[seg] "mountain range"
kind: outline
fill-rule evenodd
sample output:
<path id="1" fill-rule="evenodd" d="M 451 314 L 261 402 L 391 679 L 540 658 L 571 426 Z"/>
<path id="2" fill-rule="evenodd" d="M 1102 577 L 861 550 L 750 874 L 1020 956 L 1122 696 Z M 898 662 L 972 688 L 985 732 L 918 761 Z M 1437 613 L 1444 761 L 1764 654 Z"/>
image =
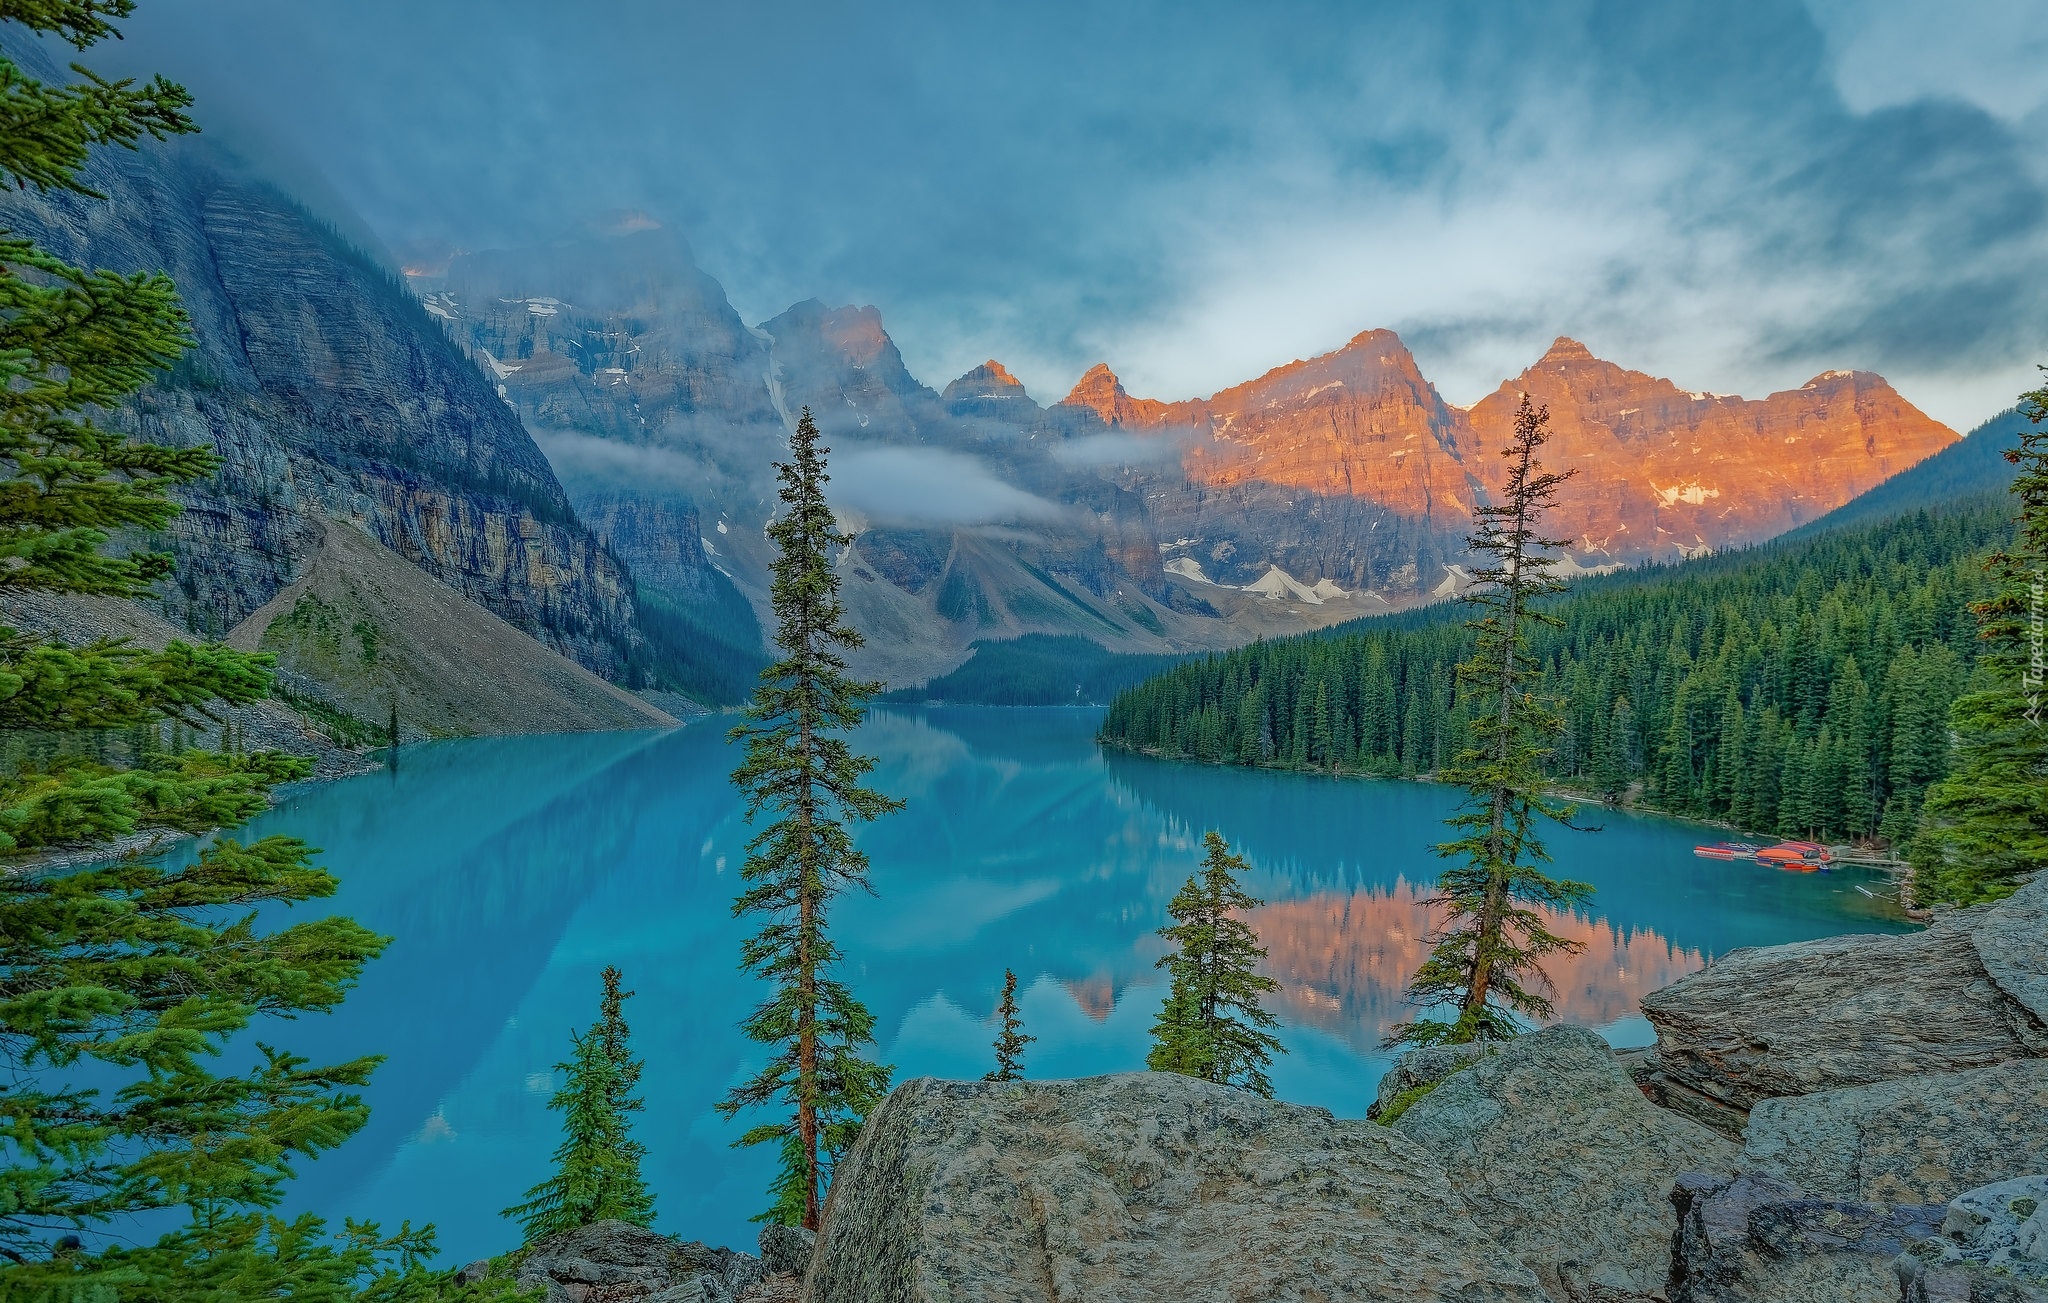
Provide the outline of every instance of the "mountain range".
<path id="1" fill-rule="evenodd" d="M 901 688 L 958 667 L 977 645 L 1035 635 L 1083 639 L 1114 652 L 1183 653 L 1310 629 L 1453 595 L 1466 581 L 1462 538 L 1501 483 L 1500 450 L 1523 392 L 1550 409 L 1549 464 L 1575 472 L 1550 526 L 1570 543 L 1568 569 L 1591 570 L 1747 544 L 1807 523 L 1957 440 L 1873 374 L 1838 370 L 1757 401 L 1693 391 L 1598 359 L 1568 339 L 1468 409 L 1446 402 L 1393 331 L 1369 330 L 1330 352 L 1188 401 L 1133 397 L 1106 364 L 1090 369 L 1060 401 L 1043 404 L 993 358 L 936 390 L 911 374 L 876 309 L 806 301 L 750 326 L 676 233 L 638 215 L 617 216 L 548 245 L 417 258 L 396 272 L 254 172 L 201 141 L 99 156 L 85 177 L 109 202 L 29 192 L 0 197 L 0 222 L 87 266 L 170 272 L 192 317 L 195 346 L 174 370 L 109 419 L 120 428 L 170 444 L 210 443 L 224 460 L 216 480 L 180 493 L 185 510 L 163 539 L 179 563 L 159 613 L 191 631 L 278 650 L 289 681 L 363 723 L 404 712 L 407 732 L 518 726 L 418 679 L 451 654 L 416 635 L 434 621 L 488 640 L 495 625 L 448 606 L 470 604 L 535 641 L 503 640 L 524 682 L 581 682 L 534 659 L 559 655 L 674 712 L 739 699 L 761 659 L 774 466 L 799 409 L 811 409 L 831 444 L 832 499 L 853 541 L 839 559 L 851 621 L 867 635 L 855 668 Z M 593 696 L 568 687 L 547 718 L 565 727 Z M 375 581 L 343 582 L 348 566 L 374 563 Z M 349 644 L 365 659 L 334 670 Z"/>
<path id="2" fill-rule="evenodd" d="M 764 615 L 771 466 L 797 409 L 810 408 L 832 445 L 833 500 L 855 541 L 841 560 L 853 622 L 869 636 L 858 667 L 898 685 L 957 666 L 973 642 L 1031 634 L 1078 635 L 1119 651 L 1161 652 L 1221 647 L 1449 596 L 1466 581 L 1461 540 L 1504 481 L 1503 448 L 1523 393 L 1550 411 L 1547 465 L 1573 471 L 1548 528 L 1567 541 L 1568 571 L 1675 558 L 1757 542 L 1817 518 L 1958 439 L 1871 372 L 1836 370 L 1760 400 L 1696 391 L 1601 360 L 1569 338 L 1468 409 L 1445 401 L 1392 330 L 1367 330 L 1337 349 L 1191 401 L 1133 397 L 1106 364 L 1091 368 L 1060 401 L 1043 406 L 994 358 L 936 390 L 913 377 L 875 308 L 803 303 L 749 328 L 680 238 L 642 217 L 624 217 L 550 246 L 459 255 L 407 268 L 426 309 L 476 358 L 550 458 L 580 513 L 659 601 L 693 611 L 735 589 Z"/>

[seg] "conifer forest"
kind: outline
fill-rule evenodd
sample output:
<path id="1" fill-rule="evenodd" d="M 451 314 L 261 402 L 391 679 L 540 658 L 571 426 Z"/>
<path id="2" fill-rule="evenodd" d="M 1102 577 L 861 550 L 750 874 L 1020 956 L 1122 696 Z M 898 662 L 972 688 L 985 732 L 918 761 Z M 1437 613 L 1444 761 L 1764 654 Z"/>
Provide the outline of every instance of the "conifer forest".
<path id="1" fill-rule="evenodd" d="M 1901 839 L 1912 831 L 1925 790 L 1948 770 L 1950 705 L 1967 689 L 1978 651 L 1977 625 L 1968 607 L 1988 591 L 1982 558 L 2013 535 L 2009 502 L 1986 498 L 1846 532 L 1784 541 L 1687 564 L 1584 580 L 1548 608 L 1561 624 L 1531 631 L 1531 645 L 1543 668 L 1536 691 L 1557 700 L 1564 724 L 1544 771 L 1561 788 L 1784 837 Z M 1186 664 L 1115 698 L 1101 727 L 1107 743 L 1173 758 L 1392 777 L 1434 774 L 1467 744 L 1468 708 L 1453 702 L 1453 672 L 1467 642 L 1461 613 L 1452 607 L 1381 619 L 1324 634 L 1254 645 Z"/>

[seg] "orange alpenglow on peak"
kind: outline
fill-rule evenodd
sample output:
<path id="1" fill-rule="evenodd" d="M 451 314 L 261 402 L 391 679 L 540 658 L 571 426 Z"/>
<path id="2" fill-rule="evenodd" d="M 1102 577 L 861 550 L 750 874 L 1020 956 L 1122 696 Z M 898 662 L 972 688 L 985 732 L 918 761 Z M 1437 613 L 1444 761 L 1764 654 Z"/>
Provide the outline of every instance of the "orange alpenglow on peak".
<path id="1" fill-rule="evenodd" d="M 1574 470 L 1545 526 L 1553 536 L 1570 540 L 1575 555 L 1622 560 L 1679 555 L 1759 541 L 1812 520 L 1956 441 L 1957 433 L 1922 413 L 1873 372 L 1831 371 L 1801 387 L 1759 399 L 1680 389 L 1672 382 L 1598 359 L 1577 342 L 1561 338 L 1541 360 L 1471 407 L 1464 465 L 1484 489 L 1497 494 L 1505 482 L 1505 449 L 1522 394 L 1549 410 L 1551 438 L 1540 457 L 1549 470 Z"/>
<path id="2" fill-rule="evenodd" d="M 1565 336 L 1558 336 L 1540 361 L 1544 363 L 1567 361 L 1590 360 L 1594 357 L 1584 344 Z"/>
<path id="3" fill-rule="evenodd" d="M 1024 387 L 1000 362 L 990 359 L 971 369 L 948 385 L 941 395 L 946 402 L 988 399 L 1022 399 L 1028 397 Z"/>
<path id="4" fill-rule="evenodd" d="M 1277 367 L 1257 379 L 1196 402 L 1172 405 L 1172 414 L 1211 435 L 1189 449 L 1185 465 L 1190 481 L 1218 487 L 1262 483 L 1334 497 L 1368 499 L 1408 516 L 1462 520 L 1472 508 L 1472 490 L 1457 453 L 1464 415 L 1448 405 L 1420 372 L 1410 351 L 1392 330 L 1370 330 L 1356 335 L 1340 350 Z"/>
<path id="5" fill-rule="evenodd" d="M 1180 406 L 1151 399 L 1140 399 L 1131 397 L 1106 363 L 1098 363 L 1087 371 L 1062 401 L 1060 405 L 1090 409 L 1107 425 L 1113 427 L 1140 428 L 1155 427 L 1169 423 L 1173 409 Z"/>
<path id="6" fill-rule="evenodd" d="M 1445 530 L 1467 530 L 1474 507 L 1495 498 L 1504 485 L 1504 449 L 1522 393 L 1550 409 L 1551 440 L 1542 454 L 1546 467 L 1577 472 L 1563 487 L 1545 532 L 1570 541 L 1573 556 L 1588 563 L 1674 557 L 1758 541 L 1816 518 L 1957 440 L 1956 433 L 1923 414 L 1872 372 L 1829 371 L 1799 388 L 1756 400 L 1698 391 L 1603 361 L 1577 340 L 1559 336 L 1536 363 L 1467 410 L 1446 404 L 1394 331 L 1368 329 L 1336 351 L 1282 366 L 1209 398 L 1172 403 L 1132 398 L 1106 364 L 1090 368 L 1063 403 L 1092 411 L 1109 426 L 1139 429 L 1185 426 L 1197 431 L 1182 464 L 1191 486 L 1267 485 L 1334 499 L 1366 500 Z"/>

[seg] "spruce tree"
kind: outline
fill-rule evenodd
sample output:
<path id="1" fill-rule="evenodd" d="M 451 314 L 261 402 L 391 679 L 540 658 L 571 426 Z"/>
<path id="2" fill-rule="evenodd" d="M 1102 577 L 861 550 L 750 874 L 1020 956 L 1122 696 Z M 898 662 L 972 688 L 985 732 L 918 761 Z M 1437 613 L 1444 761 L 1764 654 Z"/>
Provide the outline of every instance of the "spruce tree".
<path id="1" fill-rule="evenodd" d="M 842 651 L 859 648 L 862 636 L 846 625 L 832 552 L 850 546 L 825 499 L 826 464 L 816 425 L 805 408 L 791 439 L 791 460 L 777 465 L 782 513 L 766 531 L 777 549 L 771 591 L 780 658 L 766 668 L 732 740 L 745 742 L 745 758 L 732 777 L 744 796 L 748 819 L 772 818 L 749 842 L 734 914 L 759 918 L 761 929 L 742 946 L 742 968 L 772 983 L 771 993 L 742 1024 L 751 1039 L 774 1048 L 770 1060 L 719 1104 L 725 1116 L 771 1107 L 783 1116 L 751 1127 L 736 1143 L 777 1145 L 780 1168 L 770 1190 L 775 1202 L 756 1219 L 816 1228 L 832 1166 L 889 1087 L 891 1069 L 862 1055 L 873 1039 L 874 1017 L 834 973 L 842 954 L 829 935 L 828 910 L 835 898 L 849 889 L 868 889 L 868 858 L 854 846 L 848 823 L 868 821 L 901 808 L 901 803 L 861 784 L 875 762 L 853 752 L 846 738 L 882 685 L 851 678 Z"/>
<path id="2" fill-rule="evenodd" d="M 258 701 L 271 687 L 270 658 L 175 641 L 158 652 L 106 640 L 74 645 L 0 628 L 0 919 L 0 1292 L 9 1299 L 418 1298 L 451 1282 L 424 1269 L 433 1234 L 350 1222 L 337 1238 L 314 1216 L 273 1217 L 296 1162 L 342 1144 L 368 1117 L 359 1093 L 377 1058 L 321 1065 L 243 1035 L 259 1021 L 333 1009 L 386 940 L 339 916 L 266 930 L 258 913 L 331 896 L 337 884 L 296 838 L 214 839 L 180 868 L 127 860 L 76 873 L 38 872 L 32 853 L 57 844 L 118 860 L 127 833 L 205 833 L 242 823 L 264 807 L 272 785 L 309 772 L 304 759 L 226 745 L 222 754 L 181 745 L 189 735 L 223 730 L 217 709 Z M 95 423 L 171 364 L 188 344 L 188 323 L 166 276 L 73 268 L 11 232 L 0 235 L 0 597 L 32 592 L 141 598 L 170 570 L 170 557 L 143 549 L 107 550 L 114 531 L 161 531 L 178 511 L 169 490 L 213 473 L 211 452 L 136 442 Z M 0 55 L 0 182 L 98 199 L 77 177 L 96 146 L 130 147 L 192 131 L 186 92 L 166 80 L 108 82 L 80 68 L 75 85 L 46 86 Z M 127 0 L 0 0 L 0 21 L 83 48 L 118 33 L 111 23 L 133 11 Z M 248 1057 L 222 1073 L 221 1056 L 237 1041 Z M 113 1224 L 123 1235 L 74 1239 Z"/>
<path id="3" fill-rule="evenodd" d="M 1157 963 L 1171 974 L 1169 992 L 1152 1030 L 1153 1046 L 1146 1060 L 1150 1070 L 1175 1072 L 1272 1096 L 1272 1086 L 1266 1074 L 1272 1055 L 1285 1049 L 1270 1031 L 1277 1020 L 1263 1008 L 1260 997 L 1278 989 L 1278 982 L 1257 972 L 1257 965 L 1267 952 L 1241 914 L 1264 903 L 1242 890 L 1237 877 L 1249 867 L 1213 829 L 1205 835 L 1205 864 L 1202 873 L 1190 877 L 1168 906 L 1174 923 L 1158 932 L 1175 947 Z"/>
<path id="4" fill-rule="evenodd" d="M 2009 896 L 2026 876 L 2048 868 L 2048 693 L 2044 693 L 2044 621 L 2048 621 L 2048 427 L 2048 385 L 2022 395 L 2022 410 L 2034 427 L 2020 432 L 2017 446 L 2004 455 L 2019 468 L 2011 488 L 2020 506 L 2012 544 L 1995 552 L 1985 564 L 1995 584 L 1992 596 L 1973 605 L 1981 647 L 1976 688 L 1954 702 L 1950 721 L 1956 741 L 1950 774 L 1927 790 L 1910 850 L 1914 894 L 1923 903 L 1944 902 L 1962 905 Z"/>
<path id="5" fill-rule="evenodd" d="M 643 1068 L 643 1064 L 632 1056 L 630 1048 L 630 1030 L 623 1014 L 624 1001 L 633 997 L 635 992 L 621 990 L 623 972 L 615 966 L 607 965 L 601 972 L 602 993 L 597 1028 L 608 1056 L 617 1070 L 617 1087 L 613 1103 L 622 1113 L 637 1111 L 643 1107 L 642 1101 L 634 1096 Z"/>
<path id="6" fill-rule="evenodd" d="M 1022 1056 L 1024 1047 L 1036 1038 L 1022 1033 L 1015 996 L 1017 981 L 1014 971 L 1006 969 L 1004 986 L 997 1011 L 1000 1022 L 1000 1029 L 993 1046 L 997 1067 L 983 1078 L 988 1081 L 1014 1081 L 1022 1078 Z"/>
<path id="7" fill-rule="evenodd" d="M 553 1154 L 554 1174 L 527 1190 L 525 1199 L 502 1214 L 521 1221 L 525 1243 L 604 1220 L 618 1220 L 642 1227 L 652 1225 L 654 1201 L 640 1174 L 644 1148 L 630 1136 L 629 1114 L 643 1107 L 633 1094 L 642 1066 L 632 1058 L 621 1005 L 632 993 L 619 991 L 620 971 L 608 966 L 604 971 L 599 1021 L 581 1035 L 572 1034 L 572 1056 L 555 1067 L 566 1074 L 565 1084 L 551 1098 L 549 1108 L 562 1112 L 563 1140 Z"/>
<path id="8" fill-rule="evenodd" d="M 1553 575 L 1549 551 L 1564 545 L 1538 533 L 1539 517 L 1570 473 L 1542 472 L 1535 456 L 1546 436 L 1547 408 L 1534 408 L 1524 394 L 1506 456 L 1511 467 L 1501 502 L 1476 509 L 1477 525 L 1467 547 L 1482 558 L 1465 598 L 1484 612 L 1467 626 L 1476 635 L 1473 655 L 1458 667 L 1458 689 L 1476 713 L 1468 726 L 1473 745 L 1456 756 L 1441 778 L 1467 789 L 1466 803 L 1447 823 L 1462 835 L 1436 847 L 1440 855 L 1460 861 L 1443 873 L 1431 904 L 1448 912 L 1429 955 L 1406 989 L 1417 1006 L 1454 1006 L 1452 1021 L 1414 1019 L 1395 1028 L 1389 1042 L 1421 1044 L 1506 1039 L 1521 1031 L 1520 1018 L 1542 1019 L 1553 1012 L 1541 963 L 1548 954 L 1575 952 L 1580 944 L 1551 933 L 1538 910 L 1569 908 L 1591 895 L 1590 886 L 1548 877 L 1537 866 L 1549 860 L 1535 827 L 1539 818 L 1568 821 L 1571 810 L 1545 796 L 1542 765 L 1563 723 L 1554 709 L 1535 694 L 1541 668 L 1529 653 L 1529 627 L 1560 622 L 1532 604 L 1566 586 Z"/>

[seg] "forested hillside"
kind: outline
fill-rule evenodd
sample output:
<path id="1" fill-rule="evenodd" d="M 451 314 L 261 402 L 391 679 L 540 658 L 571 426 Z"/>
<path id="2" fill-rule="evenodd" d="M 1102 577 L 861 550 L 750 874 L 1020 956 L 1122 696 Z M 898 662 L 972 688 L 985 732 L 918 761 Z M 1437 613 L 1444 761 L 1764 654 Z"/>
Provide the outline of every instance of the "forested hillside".
<path id="1" fill-rule="evenodd" d="M 1589 581 L 1550 605 L 1564 625 L 1534 634 L 1543 690 L 1563 709 L 1567 728 L 1546 768 L 1559 786 L 1782 835 L 1897 837 L 1910 829 L 1925 787 L 1941 775 L 1948 750 L 1948 712 L 1970 675 L 1977 627 L 1966 607 L 1986 592 L 1980 558 L 2011 535 L 2010 504 L 2000 495 L 1970 499 L 1868 527 Z M 1394 776 L 1432 773 L 1465 746 L 1469 709 L 1453 703 L 1454 670 L 1469 641 L 1462 609 L 1448 608 L 1346 631 L 1254 645 L 1181 666 L 1117 697 L 1101 729 L 1105 743 L 1177 758 Z"/>

